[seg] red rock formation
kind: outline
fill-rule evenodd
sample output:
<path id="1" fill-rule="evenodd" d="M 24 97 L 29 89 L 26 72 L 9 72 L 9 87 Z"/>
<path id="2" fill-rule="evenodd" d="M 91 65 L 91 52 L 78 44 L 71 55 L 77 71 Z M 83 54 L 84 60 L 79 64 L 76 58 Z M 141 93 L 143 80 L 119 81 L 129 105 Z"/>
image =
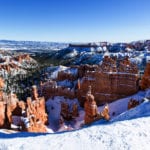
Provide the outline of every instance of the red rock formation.
<path id="1" fill-rule="evenodd" d="M 118 70 L 116 70 L 116 63 L 115 59 L 110 59 L 109 57 L 105 57 L 104 60 L 104 62 L 99 66 L 97 70 L 93 71 L 87 71 L 83 78 L 82 79 L 80 83 L 80 89 L 78 89 L 77 94 L 77 96 L 79 100 L 81 105 L 83 106 L 85 100 L 86 92 L 87 91 L 89 86 L 93 87 L 92 88 L 92 92 L 95 98 L 97 105 L 105 104 L 107 102 L 111 102 L 117 99 L 125 97 L 129 95 L 131 95 L 137 92 L 138 88 L 138 80 L 139 78 L 137 73 L 138 73 L 137 67 L 134 64 L 130 63 L 128 59 L 126 58 L 125 60 L 121 61 Z M 118 72 L 121 71 L 123 72 Z"/>
<path id="2" fill-rule="evenodd" d="M 80 78 L 84 77 L 87 73 L 87 72 L 91 72 L 97 70 L 98 69 L 98 65 L 89 65 L 85 64 L 87 65 L 82 65 L 78 67 L 78 77 Z"/>
<path id="3" fill-rule="evenodd" d="M 78 106 L 75 102 L 74 104 L 69 106 L 67 103 L 62 102 L 61 105 L 61 110 L 60 114 L 62 118 L 68 121 L 73 119 L 79 116 L 78 107 Z M 62 120 L 61 118 L 60 122 Z"/>
<path id="4" fill-rule="evenodd" d="M 4 100 L 3 99 L 3 91 L 4 85 L 4 81 L 1 77 L 0 79 L 0 101 Z"/>
<path id="5" fill-rule="evenodd" d="M 23 60 L 30 60 L 32 58 L 28 55 L 30 54 L 24 54 L 16 56 L 13 58 L 20 63 L 22 63 Z"/>
<path id="6" fill-rule="evenodd" d="M 60 115 L 66 120 L 71 120 L 72 118 L 72 117 L 69 110 L 69 105 L 66 103 L 62 102 L 61 105 L 61 111 Z"/>
<path id="7" fill-rule="evenodd" d="M 73 104 L 72 109 L 72 118 L 75 118 L 79 116 L 78 108 L 77 104 Z"/>
<path id="8" fill-rule="evenodd" d="M 142 79 L 140 85 L 141 89 L 144 90 L 148 88 L 150 88 L 150 63 L 147 63 L 144 74 L 142 77 Z"/>
<path id="9" fill-rule="evenodd" d="M 27 101 L 27 118 L 29 121 L 28 125 L 27 123 L 26 126 L 26 130 L 30 132 L 44 132 L 48 131 L 46 129 L 45 123 L 46 125 L 48 120 L 47 117 L 48 117 L 46 113 L 45 106 L 45 100 L 42 96 L 41 98 L 39 98 L 36 100 L 32 101 L 31 98 L 28 98 Z"/>
<path id="10" fill-rule="evenodd" d="M 133 99 L 131 99 L 128 103 L 128 110 L 135 107 L 139 105 L 139 101 L 137 101 Z"/>
<path id="11" fill-rule="evenodd" d="M 100 114 L 100 118 L 101 117 L 108 121 L 110 120 L 109 109 L 109 108 L 108 104 L 106 104 L 103 110 Z"/>
<path id="12" fill-rule="evenodd" d="M 5 106 L 4 102 L 0 101 L 0 128 L 3 128 L 5 123 Z"/>
<path id="13" fill-rule="evenodd" d="M 45 97 L 46 101 L 49 97 L 50 98 L 54 96 L 65 96 L 71 99 L 75 98 L 76 97 L 75 92 L 75 91 L 70 89 L 70 88 L 59 86 L 57 86 L 56 81 L 50 81 L 46 82 L 40 85 L 40 86 L 39 90 L 41 95 Z"/>
<path id="14" fill-rule="evenodd" d="M 59 81 L 66 80 L 66 79 L 72 81 L 73 81 L 77 79 L 77 76 L 73 74 L 62 71 L 58 72 L 57 80 Z"/>
<path id="15" fill-rule="evenodd" d="M 86 100 L 84 104 L 85 115 L 84 120 L 85 124 L 88 124 L 93 122 L 93 120 L 94 122 L 98 114 L 96 102 L 95 103 L 94 97 L 91 93 L 91 87 L 89 87 L 89 90 L 86 96 Z"/>
<path id="16" fill-rule="evenodd" d="M 5 128 L 10 128 L 12 123 L 13 124 L 14 124 L 22 127 L 19 129 L 31 132 L 47 132 L 45 124 L 47 124 L 48 120 L 48 116 L 45 109 L 45 101 L 44 97 L 38 97 L 37 90 L 35 86 L 34 85 L 32 89 L 33 95 L 33 102 L 31 98 L 28 98 L 27 101 L 27 105 L 25 102 L 21 101 L 18 100 L 16 95 L 12 93 L 6 97 L 5 98 L 3 92 L 2 94 L 2 98 L 0 102 L 0 128 L 4 127 Z M 0 79 L 0 87 L 2 88 L 4 85 L 3 81 L 4 80 Z"/>
<path id="17" fill-rule="evenodd" d="M 111 102 L 117 99 L 122 98 L 135 93 L 138 91 L 138 83 L 139 79 L 137 66 L 129 61 L 128 57 L 121 61 L 117 61 L 116 57 L 112 58 L 105 56 L 103 62 L 99 66 L 97 65 L 82 65 L 75 68 L 78 68 L 76 79 L 78 78 L 75 88 L 71 89 L 68 88 L 64 86 L 57 86 L 57 85 L 56 81 L 49 81 L 41 84 L 40 91 L 41 95 L 42 95 L 47 99 L 54 96 L 64 96 L 71 99 L 76 98 L 78 98 L 80 102 L 81 106 L 83 106 L 85 99 L 87 89 L 88 91 L 88 86 L 91 85 L 92 87 L 92 92 L 95 98 L 97 105 L 105 104 L 107 102 Z M 58 77 L 57 80 L 74 80 L 71 74 L 68 74 L 68 72 L 64 72 L 62 71 L 58 73 Z"/>

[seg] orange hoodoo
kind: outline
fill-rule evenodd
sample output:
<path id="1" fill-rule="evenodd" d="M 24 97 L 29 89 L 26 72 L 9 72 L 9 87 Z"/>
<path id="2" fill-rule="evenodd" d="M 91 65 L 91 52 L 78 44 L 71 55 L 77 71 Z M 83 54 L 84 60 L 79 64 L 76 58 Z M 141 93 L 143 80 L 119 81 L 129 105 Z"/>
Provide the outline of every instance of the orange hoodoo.
<path id="1" fill-rule="evenodd" d="M 148 88 L 150 88 L 150 63 L 147 63 L 144 73 L 144 74 L 141 81 L 141 89 L 144 90 Z"/>
<path id="2" fill-rule="evenodd" d="M 109 108 L 108 104 L 106 104 L 103 110 L 100 114 L 101 117 L 108 121 L 110 120 L 109 109 Z"/>
<path id="3" fill-rule="evenodd" d="M 84 105 L 85 113 L 85 119 L 84 117 L 85 124 L 86 124 L 90 123 L 94 121 L 98 114 L 96 102 L 95 103 L 94 97 L 91 93 L 91 86 L 89 86 L 89 90 L 86 95 L 86 100 Z"/>

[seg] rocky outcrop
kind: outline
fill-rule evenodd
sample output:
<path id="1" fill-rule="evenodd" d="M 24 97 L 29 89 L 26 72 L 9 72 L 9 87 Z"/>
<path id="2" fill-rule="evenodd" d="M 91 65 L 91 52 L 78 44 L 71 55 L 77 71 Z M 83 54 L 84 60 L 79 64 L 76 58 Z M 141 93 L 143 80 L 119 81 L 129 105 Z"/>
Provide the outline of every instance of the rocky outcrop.
<path id="1" fill-rule="evenodd" d="M 69 110 L 69 105 L 66 103 L 62 102 L 61 105 L 61 111 L 60 115 L 66 120 L 71 120 L 72 119 L 71 114 Z"/>
<path id="2" fill-rule="evenodd" d="M 48 118 L 45 108 L 45 100 L 42 96 L 41 98 L 36 99 L 38 100 L 33 100 L 32 102 L 31 98 L 28 98 L 27 101 L 27 118 L 25 119 L 28 119 L 28 122 L 27 125 L 25 121 L 25 130 L 29 131 L 30 132 L 44 132 L 48 131 L 46 129 L 45 123 L 46 125 L 48 120 L 47 116 Z"/>
<path id="3" fill-rule="evenodd" d="M 59 86 L 58 87 L 56 81 L 48 81 L 40 85 L 39 90 L 40 95 L 44 96 L 46 100 L 51 97 L 56 96 L 64 96 L 69 98 L 72 99 L 76 97 L 75 92 L 74 90 L 67 87 Z"/>
<path id="4" fill-rule="evenodd" d="M 5 123 L 5 105 L 1 100 L 0 102 L 0 128 L 3 128 Z"/>
<path id="5" fill-rule="evenodd" d="M 29 54 L 24 54 L 16 56 L 13 58 L 20 63 L 22 63 L 23 60 L 31 60 L 31 56 L 30 58 Z"/>
<path id="6" fill-rule="evenodd" d="M 60 71 L 59 73 L 58 71 L 57 80 L 58 81 L 62 81 L 67 79 L 68 80 L 73 81 L 77 79 L 77 76 L 75 74 L 67 73 L 69 72 Z"/>
<path id="7" fill-rule="evenodd" d="M 139 77 L 138 76 L 138 72 L 137 68 L 134 64 L 130 63 L 128 59 L 126 58 L 125 60 L 121 61 L 118 67 L 117 68 L 117 64 L 116 60 L 108 57 L 105 57 L 103 62 L 95 71 L 86 71 L 86 73 L 82 79 L 80 81 L 80 85 L 78 81 L 78 87 L 80 87 L 80 89 L 78 89 L 77 96 L 79 100 L 81 105 L 83 106 L 88 88 L 90 85 L 92 88 L 92 92 L 95 98 L 97 105 L 105 104 L 107 102 L 111 102 L 115 100 L 126 96 L 131 95 L 137 92 L 138 90 L 138 81 Z M 96 68 L 94 66 L 94 68 L 93 70 Z"/>
<path id="8" fill-rule="evenodd" d="M 95 102 L 94 97 L 91 93 L 91 87 L 90 85 L 88 91 L 86 95 L 86 100 L 84 104 L 84 109 L 85 113 L 84 122 L 86 124 L 88 124 L 100 119 L 104 119 L 108 121 L 110 118 L 109 112 L 109 108 L 108 104 L 106 104 L 102 112 L 99 113 L 97 108 L 96 101 Z"/>
<path id="9" fill-rule="evenodd" d="M 150 88 L 150 63 L 147 63 L 144 73 L 144 76 L 143 74 L 142 79 L 140 85 L 141 89 L 144 90 L 148 88 Z"/>
<path id="10" fill-rule="evenodd" d="M 0 75 L 5 79 L 9 78 L 8 77 L 8 75 L 12 77 L 12 78 L 17 75 L 20 74 L 25 74 L 27 73 L 27 69 L 33 69 L 37 67 L 37 62 L 28 55 L 30 54 L 24 54 L 20 53 L 18 54 L 17 52 L 17 55 L 11 52 L 9 53 L 0 51 L 1 56 L 0 59 Z"/>
<path id="11" fill-rule="evenodd" d="M 86 96 L 86 100 L 84 104 L 84 108 L 85 114 L 84 120 L 85 124 L 87 124 L 91 123 L 96 120 L 97 114 L 98 116 L 98 112 L 96 102 L 95 103 L 94 97 L 91 93 L 91 87 L 90 87 L 88 92 Z"/>
<path id="12" fill-rule="evenodd" d="M 67 70 L 62 71 L 58 72 L 58 78 L 53 81 L 48 81 L 42 84 L 41 85 L 39 89 L 41 95 L 45 97 L 47 101 L 47 99 L 54 96 L 64 96 L 71 99 L 76 98 L 78 98 L 80 102 L 81 106 L 83 106 L 85 101 L 86 93 L 87 90 L 90 85 L 92 88 L 92 92 L 95 98 L 97 105 L 105 104 L 105 103 L 114 101 L 114 100 L 128 96 L 133 94 L 137 92 L 139 88 L 139 79 L 137 66 L 129 61 L 128 57 L 125 58 L 121 60 L 117 60 L 116 56 L 112 58 L 111 57 L 105 56 L 102 63 L 98 65 L 85 65 L 77 66 L 73 68 L 69 68 L 71 69 L 78 68 L 77 74 L 74 76 Z M 66 86 L 65 87 L 65 80 L 73 84 L 71 88 Z M 59 82 L 60 81 L 64 82 L 63 84 L 58 84 Z"/>
<path id="13" fill-rule="evenodd" d="M 73 119 L 79 116 L 78 107 L 79 106 L 75 103 L 71 106 L 69 106 L 69 104 L 62 102 L 61 105 L 61 110 L 60 114 L 63 119 L 68 121 Z"/>
<path id="14" fill-rule="evenodd" d="M 11 124 L 18 126 L 18 129 L 22 131 L 35 132 L 47 132 L 46 126 L 45 126 L 48 122 L 48 116 L 46 112 L 45 105 L 45 101 L 44 97 L 38 97 L 37 89 L 36 86 L 33 86 L 32 89 L 32 98 L 28 98 L 26 103 L 23 101 L 19 101 L 16 95 L 12 93 L 8 95 L 2 92 L 1 94 L 0 105 L 0 128 L 11 128 Z M 4 87 L 4 83 L 2 79 L 0 79 L 0 87 L 1 89 Z"/>
<path id="15" fill-rule="evenodd" d="M 133 99 L 129 99 L 131 100 L 128 102 L 128 110 L 137 106 L 140 104 L 139 101 Z"/>
<path id="16" fill-rule="evenodd" d="M 75 104 L 73 104 L 72 109 L 72 118 L 75 118 L 79 116 L 78 106 L 75 102 Z"/>

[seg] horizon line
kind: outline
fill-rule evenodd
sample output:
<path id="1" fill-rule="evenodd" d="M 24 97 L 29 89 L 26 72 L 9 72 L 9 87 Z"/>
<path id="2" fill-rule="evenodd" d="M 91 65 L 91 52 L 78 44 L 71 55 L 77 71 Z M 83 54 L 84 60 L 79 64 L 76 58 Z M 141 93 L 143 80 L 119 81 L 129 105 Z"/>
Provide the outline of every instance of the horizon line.
<path id="1" fill-rule="evenodd" d="M 114 41 L 116 42 L 104 40 L 102 41 L 83 41 L 85 42 L 81 41 L 55 41 L 41 40 L 23 40 L 9 39 L 0 39 L 0 41 L 9 41 L 24 42 L 41 42 L 45 43 L 43 42 L 52 43 L 62 43 L 66 44 L 73 43 L 101 43 L 105 42 L 110 43 L 130 43 L 140 41 L 145 41 L 150 40 L 150 39 L 142 39 L 138 40 L 126 41 Z"/>

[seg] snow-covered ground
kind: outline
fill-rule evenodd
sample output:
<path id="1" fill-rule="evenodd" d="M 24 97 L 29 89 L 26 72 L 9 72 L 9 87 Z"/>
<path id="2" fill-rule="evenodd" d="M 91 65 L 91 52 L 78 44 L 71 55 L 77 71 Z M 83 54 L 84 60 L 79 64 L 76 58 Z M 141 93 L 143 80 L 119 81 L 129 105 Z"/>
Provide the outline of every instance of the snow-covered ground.
<path id="1" fill-rule="evenodd" d="M 145 97 L 145 101 L 135 108 L 127 110 L 127 103 L 130 98 L 136 98 L 141 101 L 145 96 L 148 97 L 150 96 L 150 91 L 140 92 L 130 97 L 123 99 L 121 99 L 115 102 L 110 104 L 110 111 L 112 108 L 112 111 L 116 110 L 116 115 L 112 117 L 112 118 L 108 123 L 103 120 L 98 121 L 89 126 L 85 126 L 81 129 L 65 132 L 50 133 L 46 134 L 20 133 L 15 133 L 9 134 L 4 130 L 0 130 L 0 149 L 4 150 L 8 149 L 13 150 L 21 149 L 22 150 L 26 149 L 31 150 L 35 149 L 40 150 L 54 149 L 63 150 L 70 150 L 74 149 L 85 150 L 92 150 L 90 149 L 99 150 L 99 149 L 106 150 L 127 150 L 125 149 L 134 150 L 149 150 L 150 140 L 150 129 L 149 125 L 150 121 L 150 102 Z M 80 120 L 84 113 L 81 111 L 82 116 L 80 116 Z M 55 101 L 58 102 L 58 96 Z M 47 103 L 50 105 L 50 101 Z M 54 103 L 52 103 L 54 107 Z M 98 108 L 101 109 L 103 108 Z"/>
<path id="2" fill-rule="evenodd" d="M 64 131 L 71 127 L 72 130 L 80 129 L 81 127 L 84 123 L 84 117 L 85 113 L 83 108 L 79 107 L 78 100 L 76 99 L 72 99 L 72 100 L 64 98 L 63 96 L 56 96 L 52 99 L 50 99 L 46 102 L 46 106 L 48 111 L 49 120 L 50 124 L 49 128 L 55 132 L 62 131 Z M 111 103 L 109 103 L 110 115 L 112 120 L 119 116 L 121 114 L 127 111 L 128 107 L 128 102 L 129 102 L 131 98 L 136 100 L 140 102 L 141 103 L 146 94 L 146 97 L 148 97 L 150 96 L 150 90 L 146 91 L 147 92 L 142 91 L 138 92 L 138 93 L 131 96 L 129 96 L 125 98 L 123 98 Z M 78 105 L 79 113 L 79 117 L 75 118 L 73 121 L 67 122 L 63 125 L 65 126 L 59 128 L 58 123 L 60 118 L 61 106 L 61 102 L 67 103 L 69 106 L 70 111 L 72 110 L 72 106 L 73 104 L 77 104 Z M 103 110 L 104 106 L 100 106 L 99 108 L 98 106 L 98 111 L 101 112 Z M 105 121 L 101 120 L 99 123 L 103 124 L 102 123 Z"/>
<path id="3" fill-rule="evenodd" d="M 124 120 L 121 114 L 120 118 L 119 116 L 115 122 L 111 121 L 109 123 L 105 123 L 101 124 L 97 122 L 92 125 L 79 130 L 67 132 L 63 132 L 54 134 L 43 134 L 21 133 L 16 133 L 10 134 L 0 133 L 0 149 L 5 150 L 9 149 L 11 150 L 15 149 L 15 150 L 19 149 L 24 150 L 25 149 L 31 150 L 35 149 L 40 150 L 47 150 L 51 149 L 56 150 L 70 150 L 74 149 L 85 150 L 92 150 L 90 149 L 97 150 L 101 149 L 104 150 L 124 150 L 128 149 L 135 150 L 149 150 L 150 138 L 150 130 L 149 126 L 150 120 L 150 102 L 144 102 L 139 106 L 129 111 L 124 113 Z M 129 113 L 132 114 L 132 119 L 127 117 Z M 121 119 L 123 121 L 116 121 Z"/>

